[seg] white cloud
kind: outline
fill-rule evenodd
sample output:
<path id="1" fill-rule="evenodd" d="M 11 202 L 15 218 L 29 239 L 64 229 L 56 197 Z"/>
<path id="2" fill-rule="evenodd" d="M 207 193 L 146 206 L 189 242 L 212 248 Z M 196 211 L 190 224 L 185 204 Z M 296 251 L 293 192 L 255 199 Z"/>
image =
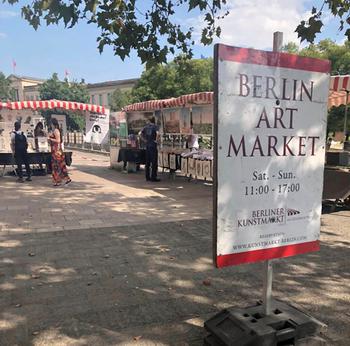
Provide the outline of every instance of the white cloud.
<path id="1" fill-rule="evenodd" d="M 296 33 L 294 32 L 300 21 L 308 17 L 309 13 L 305 11 L 305 0 L 284 1 L 276 0 L 267 1 L 265 0 L 234 0 L 229 7 L 229 15 L 218 22 L 222 30 L 220 39 L 216 40 L 218 42 L 237 46 L 250 47 L 260 49 L 272 48 L 273 32 L 278 31 L 283 32 L 283 43 L 293 42 L 300 44 Z M 189 24 L 200 29 L 199 23 L 203 24 L 203 19 L 196 18 Z M 196 34 L 200 36 L 199 30 Z"/>
<path id="2" fill-rule="evenodd" d="M 19 14 L 18 12 L 6 10 L 0 10 L 0 18 L 12 18 L 18 16 Z"/>
<path id="3" fill-rule="evenodd" d="M 3 39 L 7 37 L 8 36 L 4 33 L 0 32 L 0 39 Z"/>

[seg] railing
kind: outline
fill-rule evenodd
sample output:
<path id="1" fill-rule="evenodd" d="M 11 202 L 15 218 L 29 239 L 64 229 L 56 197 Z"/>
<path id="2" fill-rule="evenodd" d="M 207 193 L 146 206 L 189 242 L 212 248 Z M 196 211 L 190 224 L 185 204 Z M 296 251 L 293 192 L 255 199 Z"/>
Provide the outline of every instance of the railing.
<path id="1" fill-rule="evenodd" d="M 84 134 L 81 132 L 67 132 L 64 137 L 64 141 L 65 147 L 74 148 L 92 151 L 103 152 L 109 152 L 110 150 L 110 145 L 108 144 L 99 144 L 87 142 L 84 141 Z"/>

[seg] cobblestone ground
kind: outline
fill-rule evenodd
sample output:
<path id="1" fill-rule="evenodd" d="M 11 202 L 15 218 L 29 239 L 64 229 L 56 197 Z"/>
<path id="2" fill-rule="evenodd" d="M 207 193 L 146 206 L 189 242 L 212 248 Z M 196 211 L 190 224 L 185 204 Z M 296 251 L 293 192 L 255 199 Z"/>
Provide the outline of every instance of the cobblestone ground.
<path id="1" fill-rule="evenodd" d="M 181 181 L 165 181 L 156 186 L 146 185 L 140 175 L 125 175 L 107 170 L 107 160 L 93 155 L 76 153 L 76 165 L 71 172 L 75 183 L 68 189 L 52 190 L 47 177 L 35 178 L 34 185 L 15 185 L 9 177 L 0 181 L 0 222 L 2 226 L 0 233 L 0 345 L 187 345 L 201 345 L 204 336 L 203 322 L 224 307 L 253 305 L 261 297 L 262 285 L 262 264 L 254 264 L 215 270 L 211 261 L 211 202 L 210 186 Z M 349 345 L 350 305 L 350 271 L 349 267 L 350 211 L 342 211 L 322 216 L 321 252 L 276 261 L 274 267 L 274 296 L 300 307 L 328 325 L 327 340 L 329 345 Z M 80 225 L 65 224 L 67 214 Z M 62 223 L 57 226 L 52 224 L 56 220 Z M 79 221 L 94 220 L 93 224 Z M 37 222 L 31 223 L 31 214 Z"/>

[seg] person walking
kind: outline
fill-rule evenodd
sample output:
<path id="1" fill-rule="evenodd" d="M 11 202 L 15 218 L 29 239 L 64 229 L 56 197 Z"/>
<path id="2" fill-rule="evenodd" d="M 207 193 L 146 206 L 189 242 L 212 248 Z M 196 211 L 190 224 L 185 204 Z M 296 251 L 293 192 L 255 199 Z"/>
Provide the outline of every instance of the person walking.
<path id="1" fill-rule="evenodd" d="M 61 133 L 59 129 L 59 124 L 56 118 L 52 118 L 51 121 L 53 128 L 53 132 L 49 135 L 48 139 L 51 145 L 51 149 L 52 159 L 51 157 L 53 186 L 57 187 L 61 185 L 62 181 L 66 184 L 70 183 L 71 180 L 68 174 L 65 161 L 65 157 L 64 153 L 62 149 L 62 137 Z"/>
<path id="2" fill-rule="evenodd" d="M 156 118 L 152 117 L 148 119 L 148 123 L 140 132 L 141 137 L 146 143 L 146 154 L 145 175 L 147 181 L 159 182 L 161 180 L 157 178 L 158 166 L 158 156 L 157 141 L 159 137 L 158 127 L 155 124 L 155 119 Z"/>
<path id="3" fill-rule="evenodd" d="M 31 172 L 29 164 L 28 156 L 27 152 L 28 146 L 27 138 L 21 130 L 21 124 L 18 120 L 14 124 L 14 130 L 11 134 L 11 148 L 14 155 L 17 167 L 18 177 L 18 182 L 22 183 L 24 182 L 23 177 L 22 165 L 24 164 L 26 169 L 27 176 L 26 181 L 31 181 Z"/>

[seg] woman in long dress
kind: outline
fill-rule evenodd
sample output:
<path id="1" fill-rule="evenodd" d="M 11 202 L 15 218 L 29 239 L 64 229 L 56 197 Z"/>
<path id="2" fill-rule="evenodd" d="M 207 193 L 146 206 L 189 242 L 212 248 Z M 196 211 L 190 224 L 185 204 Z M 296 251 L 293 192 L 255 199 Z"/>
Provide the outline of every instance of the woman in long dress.
<path id="1" fill-rule="evenodd" d="M 66 184 L 70 183 L 71 181 L 67 171 L 65 160 L 65 156 L 62 150 L 62 138 L 61 133 L 59 129 L 59 124 L 56 118 L 52 118 L 51 120 L 54 130 L 52 134 L 47 138 L 51 144 L 51 148 L 52 158 L 51 157 L 52 165 L 52 177 L 54 186 L 60 186 L 63 181 Z"/>

